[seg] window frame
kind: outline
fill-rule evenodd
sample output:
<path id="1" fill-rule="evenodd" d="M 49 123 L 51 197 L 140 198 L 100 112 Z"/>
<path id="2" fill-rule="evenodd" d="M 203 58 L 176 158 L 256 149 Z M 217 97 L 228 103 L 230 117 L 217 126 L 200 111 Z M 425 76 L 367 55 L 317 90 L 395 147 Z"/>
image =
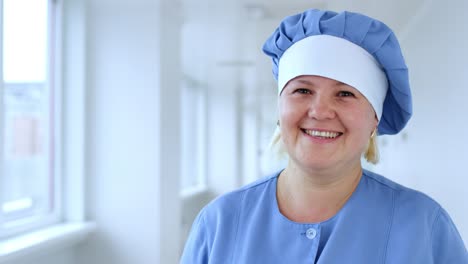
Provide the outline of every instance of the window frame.
<path id="1" fill-rule="evenodd" d="M 62 93 L 61 89 L 62 77 L 61 67 L 62 57 L 62 35 L 62 5 L 60 1 L 56 0 L 48 0 L 48 19 L 47 23 L 48 27 L 47 60 L 47 80 L 49 103 L 48 131 L 50 137 L 47 150 L 51 157 L 49 160 L 49 179 L 52 178 L 49 182 L 52 204 L 52 209 L 50 213 L 38 215 L 29 215 L 12 220 L 5 221 L 4 215 L 0 211 L 0 239 L 8 238 L 13 236 L 59 223 L 62 219 L 63 212 L 62 207 L 62 152 Z M 3 1 L 0 1 L 0 53 L 3 58 Z M 2 81 L 0 83 L 0 107 L 3 107 L 4 92 L 3 73 L 3 63 L 0 63 L 0 77 Z M 4 139 L 4 121 L 1 117 L 0 124 L 0 148 L 3 149 Z M 4 160 L 3 151 L 0 151 L 0 161 Z M 0 169 L 3 170 L 3 162 L 0 162 Z"/>

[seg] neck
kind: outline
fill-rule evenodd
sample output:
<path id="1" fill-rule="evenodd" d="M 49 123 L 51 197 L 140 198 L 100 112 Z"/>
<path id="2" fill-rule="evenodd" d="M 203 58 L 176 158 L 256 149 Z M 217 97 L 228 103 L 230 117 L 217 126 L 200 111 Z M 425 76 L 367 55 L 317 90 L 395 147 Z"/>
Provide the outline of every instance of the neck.
<path id="1" fill-rule="evenodd" d="M 359 163 L 341 170 L 334 168 L 335 169 L 316 171 L 304 171 L 290 163 L 287 167 L 281 174 L 278 180 L 277 195 L 278 205 L 282 213 L 288 218 L 293 221 L 300 222 L 321 222 L 334 216 L 344 205 L 354 191 L 358 184 L 362 174 L 361 164 Z"/>

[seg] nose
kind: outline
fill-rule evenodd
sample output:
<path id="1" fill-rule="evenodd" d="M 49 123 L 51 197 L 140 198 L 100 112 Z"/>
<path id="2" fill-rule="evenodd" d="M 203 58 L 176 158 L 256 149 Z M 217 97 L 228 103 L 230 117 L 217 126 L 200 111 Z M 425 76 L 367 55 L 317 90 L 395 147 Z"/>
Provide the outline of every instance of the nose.
<path id="1" fill-rule="evenodd" d="M 331 119 L 335 117 L 336 116 L 336 112 L 334 108 L 332 100 L 325 97 L 325 96 L 317 94 L 314 98 L 311 98 L 311 101 L 309 107 L 308 116 L 315 119 L 320 120 Z"/>

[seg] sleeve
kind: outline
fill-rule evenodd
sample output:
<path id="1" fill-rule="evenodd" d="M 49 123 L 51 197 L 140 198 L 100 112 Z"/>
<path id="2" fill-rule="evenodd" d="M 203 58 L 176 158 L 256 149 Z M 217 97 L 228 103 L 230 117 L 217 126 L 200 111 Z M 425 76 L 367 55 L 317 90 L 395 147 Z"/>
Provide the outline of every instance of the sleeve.
<path id="1" fill-rule="evenodd" d="M 204 211 L 202 210 L 194 221 L 189 235 L 187 240 L 181 257 L 180 264 L 207 264 L 209 259 L 209 246 L 207 230 L 204 217 Z"/>
<path id="2" fill-rule="evenodd" d="M 444 209 L 440 208 L 439 212 L 436 218 L 433 226 L 431 239 L 432 239 L 433 264 L 447 264 L 451 263 L 455 264 L 468 264 L 468 253 L 463 241 L 453 222 L 448 214 Z"/>

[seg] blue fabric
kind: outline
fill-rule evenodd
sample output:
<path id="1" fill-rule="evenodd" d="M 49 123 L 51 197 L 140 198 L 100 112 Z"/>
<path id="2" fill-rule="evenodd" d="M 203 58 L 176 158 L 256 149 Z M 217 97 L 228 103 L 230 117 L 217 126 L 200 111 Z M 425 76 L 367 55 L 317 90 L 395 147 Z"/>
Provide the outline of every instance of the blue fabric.
<path id="1" fill-rule="evenodd" d="M 332 218 L 324 222 L 304 224 L 290 221 L 279 212 L 276 197 L 277 174 L 233 192 L 222 196 L 209 204 L 202 210 L 194 222 L 181 259 L 182 264 L 254 264 L 263 263 L 274 264 L 295 263 L 341 264 L 346 263 L 373 264 L 383 263 L 390 264 L 414 263 L 435 264 L 468 264 L 468 253 L 459 234 L 447 213 L 440 205 L 425 195 L 397 184 L 381 176 L 365 171 L 356 190 L 341 210 Z"/>
<path id="2" fill-rule="evenodd" d="M 378 127 L 378 131 L 380 135 L 397 133 L 403 129 L 412 115 L 412 103 L 408 72 L 398 41 L 391 29 L 382 22 L 358 13 L 346 12 L 339 13 L 312 9 L 296 15 L 286 17 L 264 44 L 263 51 L 272 58 L 273 66 L 273 74 L 276 80 L 278 76 L 278 64 L 281 57 L 286 50 L 296 42 L 310 36 L 326 34 L 345 39 L 363 48 L 372 55 L 380 64 L 387 76 L 389 88 L 384 103 L 383 114 Z"/>

